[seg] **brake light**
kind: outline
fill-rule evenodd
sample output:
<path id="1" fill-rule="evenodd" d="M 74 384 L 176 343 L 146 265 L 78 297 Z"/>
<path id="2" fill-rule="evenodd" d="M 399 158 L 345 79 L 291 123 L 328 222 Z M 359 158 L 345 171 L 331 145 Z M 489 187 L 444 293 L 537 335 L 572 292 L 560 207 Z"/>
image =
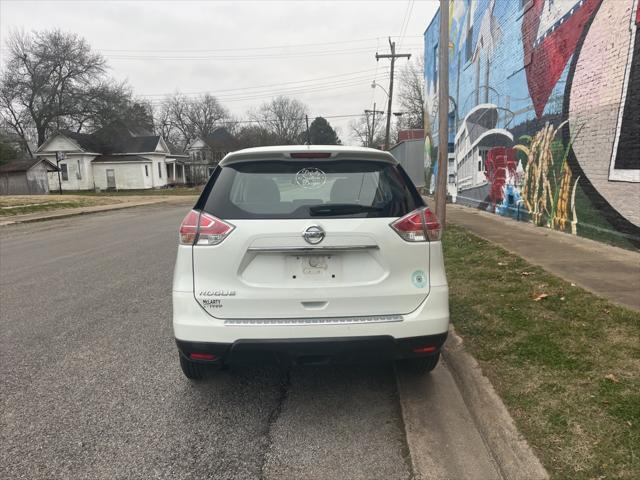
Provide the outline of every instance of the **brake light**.
<path id="1" fill-rule="evenodd" d="M 222 242 L 233 230 L 234 226 L 215 217 L 207 213 L 191 210 L 184 219 L 179 229 L 180 243 L 184 245 L 216 245 Z"/>
<path id="2" fill-rule="evenodd" d="M 392 223 L 391 226 L 406 242 L 416 242 L 437 241 L 441 239 L 442 230 L 437 218 L 433 212 L 427 207 L 423 207 L 409 213 Z"/>
<path id="3" fill-rule="evenodd" d="M 330 152 L 294 152 L 290 154 L 290 158 L 302 158 L 309 159 L 324 158 L 328 158 L 332 155 L 331 154 Z"/>

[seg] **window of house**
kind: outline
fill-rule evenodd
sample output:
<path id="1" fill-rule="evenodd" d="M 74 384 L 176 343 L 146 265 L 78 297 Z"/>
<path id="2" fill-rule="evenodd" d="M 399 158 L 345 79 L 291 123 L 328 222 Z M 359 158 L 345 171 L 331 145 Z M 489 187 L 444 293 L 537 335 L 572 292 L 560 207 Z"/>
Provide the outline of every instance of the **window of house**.
<path id="1" fill-rule="evenodd" d="M 158 172 L 159 178 L 162 178 L 162 164 L 160 163 L 158 163 Z"/>
<path id="2" fill-rule="evenodd" d="M 81 164 L 80 160 L 77 160 L 77 179 L 82 179 L 82 173 Z"/>
<path id="3" fill-rule="evenodd" d="M 149 175 L 148 165 L 144 165 L 145 172 L 145 176 L 148 177 Z"/>
<path id="4" fill-rule="evenodd" d="M 66 163 L 61 163 L 59 166 L 61 173 L 61 177 L 63 181 L 68 181 L 68 167 Z"/>

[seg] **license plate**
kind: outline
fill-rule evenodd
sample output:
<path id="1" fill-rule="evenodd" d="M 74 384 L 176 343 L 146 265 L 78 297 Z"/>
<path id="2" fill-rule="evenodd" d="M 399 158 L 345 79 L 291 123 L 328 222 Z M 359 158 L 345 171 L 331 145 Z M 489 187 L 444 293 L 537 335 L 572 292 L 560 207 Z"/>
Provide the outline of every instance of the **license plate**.
<path id="1" fill-rule="evenodd" d="M 339 262 L 339 258 L 334 255 L 297 255 L 288 257 L 287 261 L 290 278 L 294 280 L 327 280 L 337 278 Z"/>

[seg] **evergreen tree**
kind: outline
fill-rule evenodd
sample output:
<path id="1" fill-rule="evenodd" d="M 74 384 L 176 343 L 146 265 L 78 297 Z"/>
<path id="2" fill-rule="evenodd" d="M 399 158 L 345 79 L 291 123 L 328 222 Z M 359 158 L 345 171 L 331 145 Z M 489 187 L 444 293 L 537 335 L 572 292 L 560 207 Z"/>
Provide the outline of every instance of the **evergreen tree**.
<path id="1" fill-rule="evenodd" d="M 316 145 L 340 145 L 341 142 L 336 133 L 327 120 L 322 117 L 316 117 L 310 125 L 309 130 L 309 141 L 308 143 Z M 308 137 L 305 131 L 304 138 Z"/>

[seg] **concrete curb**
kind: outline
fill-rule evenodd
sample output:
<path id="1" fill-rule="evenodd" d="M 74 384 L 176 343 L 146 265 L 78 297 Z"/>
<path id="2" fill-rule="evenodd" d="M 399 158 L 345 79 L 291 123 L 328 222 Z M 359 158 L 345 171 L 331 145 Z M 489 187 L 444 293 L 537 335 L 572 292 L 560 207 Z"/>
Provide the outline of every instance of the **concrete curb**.
<path id="1" fill-rule="evenodd" d="M 505 480 L 544 480 L 549 479 L 549 475 L 524 438 L 518 431 L 513 420 L 489 380 L 484 376 L 478 363 L 464 348 L 463 339 L 451 328 L 448 339 L 442 353 L 477 427 Z"/>
<path id="2" fill-rule="evenodd" d="M 82 215 L 106 212 L 144 206 L 153 205 L 175 201 L 173 197 L 170 199 L 164 198 L 142 202 L 127 202 L 90 207 L 79 210 L 75 209 L 70 209 L 71 211 L 55 211 L 45 214 L 34 216 L 27 218 L 18 218 L 10 220 L 0 221 L 0 228 L 2 227 L 27 223 L 39 222 L 67 218 Z"/>

